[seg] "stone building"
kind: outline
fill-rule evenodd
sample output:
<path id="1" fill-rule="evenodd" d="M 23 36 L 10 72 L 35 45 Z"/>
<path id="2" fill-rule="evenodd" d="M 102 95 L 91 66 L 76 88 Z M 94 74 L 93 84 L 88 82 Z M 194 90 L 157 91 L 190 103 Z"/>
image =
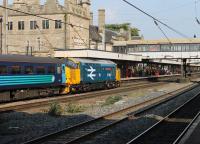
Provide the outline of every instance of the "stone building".
<path id="1" fill-rule="evenodd" d="M 104 51 L 112 51 L 113 43 L 113 41 L 117 40 L 116 37 L 120 34 L 113 31 L 109 30 L 105 28 L 106 23 L 105 22 L 105 9 L 99 9 L 98 12 L 98 26 L 93 25 L 93 13 L 90 13 L 90 49 L 92 49 Z"/>
<path id="2" fill-rule="evenodd" d="M 65 0 L 64 6 L 59 4 L 58 0 L 46 0 L 45 5 L 40 5 L 40 0 L 14 0 L 12 5 L 8 5 L 9 8 L 33 14 L 35 15 L 30 15 L 9 10 L 8 11 L 7 35 L 5 38 L 5 30 L 3 26 L 3 43 L 7 38 L 7 45 L 2 47 L 3 54 L 28 54 L 48 56 L 49 55 L 53 55 L 54 51 L 60 49 L 64 50 L 71 49 L 83 49 L 89 47 L 89 36 L 90 14 L 90 0 Z M 5 18 L 4 14 L 6 9 L 0 8 L 0 15 L 3 19 L 5 24 Z"/>
<path id="3" fill-rule="evenodd" d="M 114 52 L 113 45 L 115 42 L 122 41 L 128 41 L 134 38 L 135 40 L 135 37 L 131 37 L 131 33 L 130 28 L 128 31 L 123 29 L 120 29 L 120 31 L 113 31 L 105 28 L 106 25 L 105 20 L 106 14 L 104 9 L 99 9 L 98 12 L 98 26 L 93 25 L 93 13 L 90 13 L 90 49 L 92 49 L 106 51 Z M 138 37 L 138 39 L 141 39 L 141 37 Z"/>

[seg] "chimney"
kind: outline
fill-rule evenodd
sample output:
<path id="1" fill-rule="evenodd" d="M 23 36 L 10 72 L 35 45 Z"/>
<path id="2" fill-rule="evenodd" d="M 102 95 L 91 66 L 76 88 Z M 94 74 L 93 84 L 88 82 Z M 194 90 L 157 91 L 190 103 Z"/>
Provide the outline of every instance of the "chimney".
<path id="1" fill-rule="evenodd" d="M 98 12 L 99 17 L 98 15 L 98 20 L 99 26 L 98 24 L 99 28 L 99 33 L 103 33 L 103 32 L 105 28 L 105 9 L 99 9 Z"/>
<path id="2" fill-rule="evenodd" d="M 94 13 L 90 12 L 90 25 L 93 25 L 93 14 Z"/>

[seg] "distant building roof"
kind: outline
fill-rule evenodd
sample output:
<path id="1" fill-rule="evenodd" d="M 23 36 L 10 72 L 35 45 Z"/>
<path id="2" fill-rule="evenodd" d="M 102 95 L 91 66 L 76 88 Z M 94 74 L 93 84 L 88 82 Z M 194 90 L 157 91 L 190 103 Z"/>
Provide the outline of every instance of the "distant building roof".
<path id="1" fill-rule="evenodd" d="M 127 45 L 149 45 L 147 44 L 151 45 L 164 44 L 170 44 L 171 41 L 172 44 L 200 44 L 200 38 L 183 39 L 181 39 L 181 38 L 179 39 L 170 39 L 170 42 L 169 41 L 165 39 L 155 40 L 143 40 L 145 39 L 140 40 L 136 40 L 124 41 L 118 41 L 114 42 L 114 46 Z"/>
<path id="2" fill-rule="evenodd" d="M 109 30 L 106 29 L 106 41 L 105 39 L 106 43 L 113 43 L 112 40 L 112 39 L 118 35 L 116 32 Z"/>
<path id="3" fill-rule="evenodd" d="M 102 38 L 98 31 L 98 27 L 96 26 L 90 25 L 89 30 L 90 38 L 94 41 L 101 42 L 102 40 Z"/>
<path id="4" fill-rule="evenodd" d="M 90 38 L 94 41 L 101 42 L 102 41 L 102 37 L 100 33 L 99 32 L 99 28 L 96 26 L 90 25 Z M 112 43 L 113 36 L 114 37 L 118 35 L 119 34 L 115 32 L 110 30 L 106 29 L 105 34 L 106 32 L 106 37 L 105 42 L 108 43 Z"/>

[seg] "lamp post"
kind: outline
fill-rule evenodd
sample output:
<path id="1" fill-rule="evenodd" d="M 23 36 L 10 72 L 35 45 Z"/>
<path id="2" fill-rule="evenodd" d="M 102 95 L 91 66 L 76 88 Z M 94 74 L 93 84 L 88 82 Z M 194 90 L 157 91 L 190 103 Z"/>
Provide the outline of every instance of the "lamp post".
<path id="1" fill-rule="evenodd" d="M 0 18 L 0 54 L 2 54 L 3 50 L 2 51 L 3 47 L 3 43 L 2 45 L 3 39 L 2 41 L 3 37 L 3 20 L 4 19 Z"/>
<path id="2" fill-rule="evenodd" d="M 41 47 L 40 37 L 36 38 L 38 39 L 38 51 L 40 51 Z"/>

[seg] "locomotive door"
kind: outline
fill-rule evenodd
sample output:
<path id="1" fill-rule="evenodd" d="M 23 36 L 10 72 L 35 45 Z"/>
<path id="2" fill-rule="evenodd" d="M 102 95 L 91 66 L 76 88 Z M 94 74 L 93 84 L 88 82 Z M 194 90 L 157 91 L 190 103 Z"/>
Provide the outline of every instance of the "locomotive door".
<path id="1" fill-rule="evenodd" d="M 66 77 L 65 66 L 66 68 L 65 64 L 62 64 L 62 83 L 65 84 L 66 82 Z"/>

